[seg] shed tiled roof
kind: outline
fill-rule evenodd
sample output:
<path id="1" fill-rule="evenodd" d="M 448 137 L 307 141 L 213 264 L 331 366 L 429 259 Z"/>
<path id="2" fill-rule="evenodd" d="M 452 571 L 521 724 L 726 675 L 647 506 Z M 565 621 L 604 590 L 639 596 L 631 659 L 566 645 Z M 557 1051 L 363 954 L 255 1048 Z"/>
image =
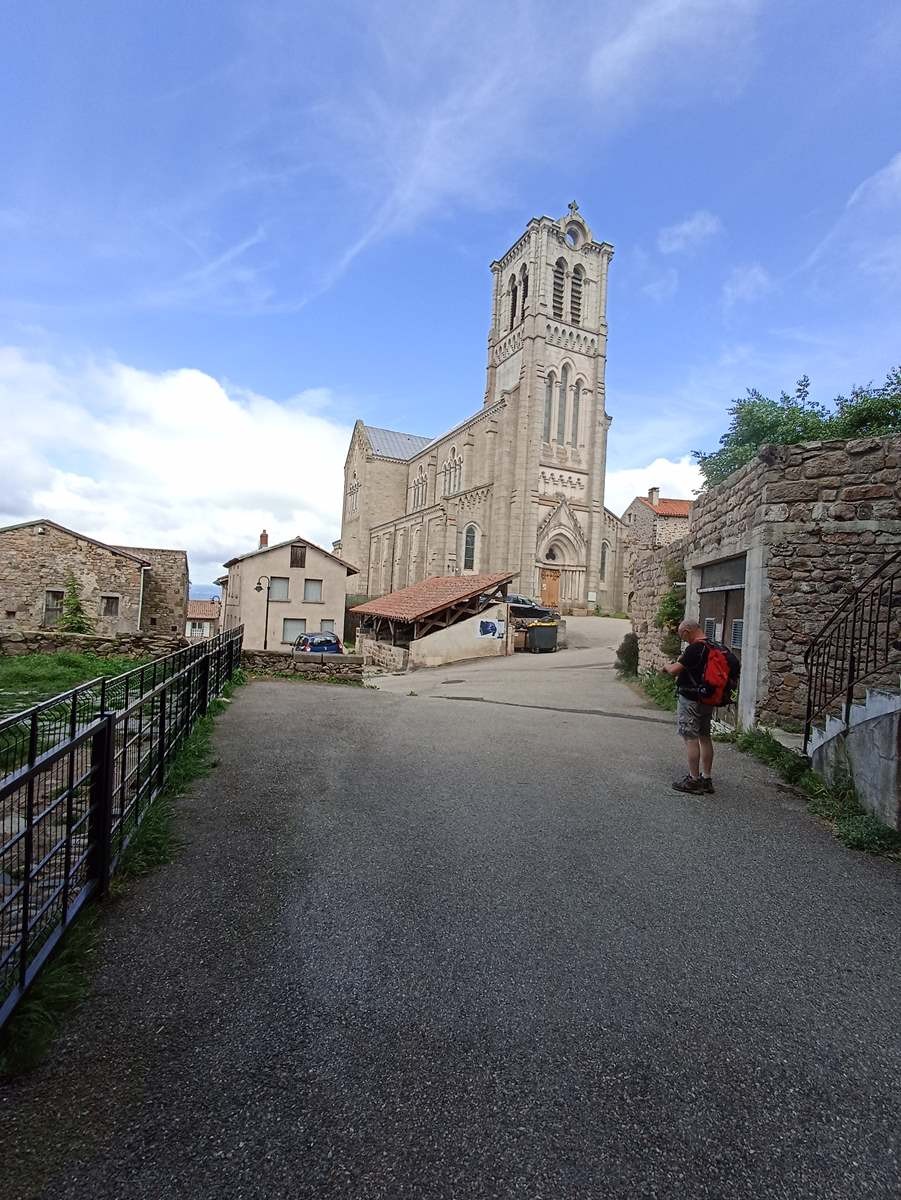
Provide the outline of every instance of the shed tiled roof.
<path id="1" fill-rule="evenodd" d="M 499 584 L 512 581 L 517 572 L 453 576 L 435 576 L 427 578 L 418 583 L 355 607 L 351 611 L 363 615 L 371 615 L 406 622 L 419 620 L 452 605 L 488 591 Z"/>
<path id="2" fill-rule="evenodd" d="M 402 432 L 373 427 L 365 425 L 364 428 L 373 450 L 375 456 L 402 459 L 408 459 L 413 457 L 430 443 L 432 439 Z"/>
<path id="3" fill-rule="evenodd" d="M 220 605 L 218 601 L 212 600 L 189 600 L 187 607 L 187 618 L 193 620 L 215 620 L 219 618 L 220 614 Z"/>
<path id="4" fill-rule="evenodd" d="M 646 497 L 638 497 L 642 502 L 654 511 L 656 515 L 664 517 L 689 517 L 692 502 L 688 500 L 672 498 L 660 498 L 656 504 L 652 504 Z"/>

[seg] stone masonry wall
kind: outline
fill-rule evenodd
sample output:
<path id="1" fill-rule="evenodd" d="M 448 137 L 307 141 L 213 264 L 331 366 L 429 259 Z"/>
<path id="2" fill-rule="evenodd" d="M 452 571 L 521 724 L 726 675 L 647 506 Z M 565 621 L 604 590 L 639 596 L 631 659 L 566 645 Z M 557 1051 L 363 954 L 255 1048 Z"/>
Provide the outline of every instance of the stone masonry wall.
<path id="1" fill-rule="evenodd" d="M 409 654 L 406 648 L 396 646 L 367 637 L 358 637 L 358 643 L 360 652 L 366 665 L 376 665 L 395 672 L 404 672 L 407 668 Z"/>
<path id="2" fill-rule="evenodd" d="M 673 660 L 660 649 L 660 640 L 664 632 L 655 626 L 654 621 L 661 598 L 671 587 L 666 565 L 672 562 L 682 563 L 686 543 L 685 539 L 662 547 L 637 547 L 633 568 L 633 593 L 631 613 L 632 628 L 638 638 L 639 648 L 639 668 L 641 672 L 658 670 Z"/>
<path id="3" fill-rule="evenodd" d="M 755 460 L 700 496 L 693 508 L 688 537 L 662 550 L 639 549 L 633 570 L 633 626 L 639 637 L 642 670 L 659 665 L 654 643 L 653 614 L 666 583 L 661 561 L 678 551 L 696 572 L 703 564 L 751 551 L 759 556 L 761 577 L 754 579 L 750 553 L 747 599 L 753 585 L 760 599 L 758 631 L 748 630 L 750 614 L 746 608 L 746 646 L 752 635 L 759 637 L 760 657 L 757 673 L 757 721 L 792 726 L 803 720 L 806 697 L 804 652 L 809 642 L 846 597 L 901 544 L 901 437 L 801 443 L 793 446 L 764 446 Z"/>
<path id="4" fill-rule="evenodd" d="M 141 619 L 141 629 L 146 632 L 173 633 L 185 633 L 189 584 L 187 553 L 182 550 L 147 548 L 120 547 L 151 563 L 151 569 L 146 574 Z"/>
<path id="5" fill-rule="evenodd" d="M 45 594 L 47 590 L 64 591 L 70 573 L 79 585 L 82 603 L 98 634 L 108 636 L 137 630 L 141 603 L 141 564 L 133 559 L 48 522 L 34 522 L 0 531 L 0 631 L 35 630 L 44 620 Z M 118 614 L 114 617 L 104 617 L 101 596 L 118 597 Z"/>
<path id="6" fill-rule="evenodd" d="M 189 644 L 184 637 L 171 635 L 123 634 L 113 637 L 74 634 L 49 630 L 0 632 L 0 656 L 7 656 L 42 653 L 68 652 L 108 657 L 154 658 L 169 654 Z"/>
<path id="7" fill-rule="evenodd" d="M 293 674 L 301 676 L 317 676 L 323 678 L 362 678 L 363 668 L 363 657 L 359 655 L 311 654 L 293 655 L 277 651 L 244 650 L 242 654 L 242 666 L 250 674 L 256 676 L 281 676 Z"/>

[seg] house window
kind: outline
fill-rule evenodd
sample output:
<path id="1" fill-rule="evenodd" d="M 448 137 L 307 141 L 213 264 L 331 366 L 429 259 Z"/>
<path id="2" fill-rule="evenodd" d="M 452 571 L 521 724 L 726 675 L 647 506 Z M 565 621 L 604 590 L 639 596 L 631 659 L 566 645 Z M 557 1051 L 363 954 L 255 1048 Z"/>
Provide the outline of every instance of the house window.
<path id="1" fill-rule="evenodd" d="M 62 613 L 64 592 L 62 590 L 50 589 L 45 591 L 44 612 L 43 625 L 52 627 L 57 624 Z"/>
<path id="2" fill-rule="evenodd" d="M 743 619 L 734 619 L 732 623 L 732 627 L 730 643 L 732 649 L 741 649 L 743 637 Z"/>
<path id="3" fill-rule="evenodd" d="M 317 603 L 322 601 L 322 579 L 306 579 L 304 582 L 304 602 L 311 603 Z"/>
<path id="4" fill-rule="evenodd" d="M 288 601 L 289 597 L 289 581 L 287 577 L 271 577 L 269 587 L 269 597 L 270 601 Z"/>
<path id="5" fill-rule="evenodd" d="M 474 570 L 475 561 L 476 528 L 471 525 L 466 528 L 464 540 L 464 557 L 463 566 L 464 570 Z"/>
<path id="6" fill-rule="evenodd" d="M 334 633 L 335 624 L 334 620 L 330 619 L 324 619 L 320 621 L 320 632 L 325 633 Z"/>
<path id="7" fill-rule="evenodd" d="M 149 622 L 150 626 L 152 627 L 156 627 L 157 623 L 157 618 L 155 617 L 150 617 Z"/>
<path id="8" fill-rule="evenodd" d="M 306 632 L 306 620 L 293 618 L 283 620 L 283 627 L 282 642 L 294 644 L 295 639 Z"/>
<path id="9" fill-rule="evenodd" d="M 101 597 L 101 617 L 115 618 L 119 616 L 119 596 L 105 595 Z"/>
<path id="10" fill-rule="evenodd" d="M 715 618 L 706 618 L 704 622 L 704 634 L 707 639 L 715 639 L 716 631 L 716 623 Z"/>
<path id="11" fill-rule="evenodd" d="M 190 636 L 195 637 L 201 636 L 205 633 L 204 624 L 202 621 L 196 621 L 192 620 L 190 623 Z"/>
<path id="12" fill-rule="evenodd" d="M 306 545 L 292 545 L 290 549 L 290 568 L 304 568 L 306 565 Z"/>
<path id="13" fill-rule="evenodd" d="M 16 614 L 16 610 L 5 610 L 5 615 L 6 619 L 10 619 L 15 618 Z"/>

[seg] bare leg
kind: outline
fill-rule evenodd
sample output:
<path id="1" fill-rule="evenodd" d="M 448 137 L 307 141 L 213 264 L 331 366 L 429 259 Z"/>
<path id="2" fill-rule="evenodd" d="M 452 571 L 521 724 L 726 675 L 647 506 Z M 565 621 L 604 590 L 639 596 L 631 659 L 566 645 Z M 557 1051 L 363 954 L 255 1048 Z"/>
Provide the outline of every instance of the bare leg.
<path id="1" fill-rule="evenodd" d="M 707 736 L 703 736 L 699 738 L 698 744 L 700 753 L 700 766 L 701 774 L 708 778 L 712 778 L 712 770 L 714 751 L 714 745 L 711 737 Z"/>
<path id="2" fill-rule="evenodd" d="M 689 772 L 693 778 L 699 778 L 700 746 L 700 741 L 697 739 L 684 738 L 687 753 Z"/>

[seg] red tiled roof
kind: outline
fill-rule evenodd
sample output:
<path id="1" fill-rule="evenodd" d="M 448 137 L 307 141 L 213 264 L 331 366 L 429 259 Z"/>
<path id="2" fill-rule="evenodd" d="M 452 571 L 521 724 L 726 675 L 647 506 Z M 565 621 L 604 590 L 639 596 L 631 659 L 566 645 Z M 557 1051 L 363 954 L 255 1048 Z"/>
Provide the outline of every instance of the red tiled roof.
<path id="1" fill-rule="evenodd" d="M 187 618 L 191 620 L 218 619 L 220 615 L 220 604 L 214 600 L 189 600 L 187 606 Z"/>
<path id="2" fill-rule="evenodd" d="M 666 517 L 689 517 L 692 502 L 688 500 L 671 498 L 660 498 L 656 505 L 644 497 L 639 497 L 643 503 L 653 510 L 656 515 Z"/>
<path id="3" fill-rule="evenodd" d="M 372 615 L 407 622 L 416 621 L 459 602 L 488 591 L 502 583 L 509 582 L 516 576 L 517 572 L 455 576 L 432 576 L 418 583 L 355 607 L 351 611 L 363 615 Z"/>

